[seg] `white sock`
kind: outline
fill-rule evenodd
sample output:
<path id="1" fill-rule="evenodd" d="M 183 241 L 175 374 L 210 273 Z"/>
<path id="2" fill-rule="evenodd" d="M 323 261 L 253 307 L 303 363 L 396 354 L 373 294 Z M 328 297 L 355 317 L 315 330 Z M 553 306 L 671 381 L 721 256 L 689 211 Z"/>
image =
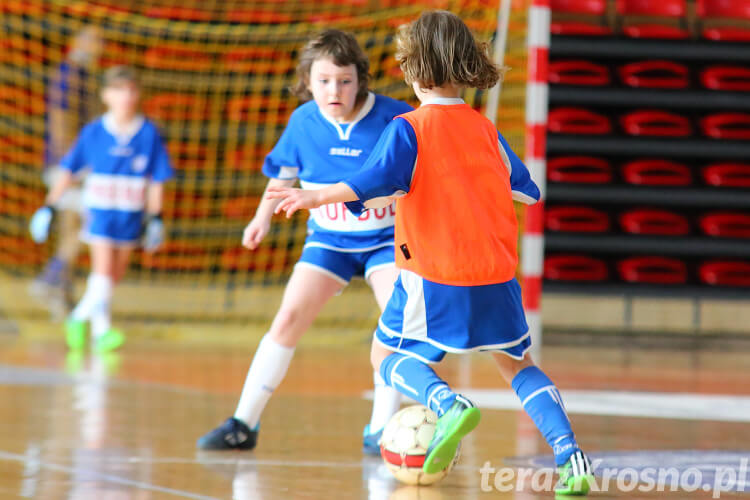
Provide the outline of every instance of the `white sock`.
<path id="1" fill-rule="evenodd" d="M 251 429 L 255 429 L 259 423 L 260 417 L 272 393 L 284 378 L 293 355 L 295 349 L 283 346 L 275 342 L 266 334 L 261 341 L 251 364 L 234 417 L 245 422 Z"/>
<path id="2" fill-rule="evenodd" d="M 107 300 L 100 302 L 99 307 L 94 312 L 91 317 L 91 332 L 94 339 L 98 339 L 108 331 L 111 329 L 111 317 L 110 300 L 108 297 Z"/>
<path id="3" fill-rule="evenodd" d="M 401 394 L 395 389 L 386 384 L 379 372 L 373 372 L 374 389 L 373 406 L 369 429 L 370 433 L 374 433 L 383 429 L 393 415 L 400 409 L 401 401 Z"/>
<path id="4" fill-rule="evenodd" d="M 106 304 L 107 310 L 112 291 L 112 282 L 109 276 L 93 273 L 88 278 L 86 290 L 84 294 L 70 315 L 74 320 L 81 321 L 85 321 L 91 319 L 94 314 L 102 310 L 102 303 Z"/>

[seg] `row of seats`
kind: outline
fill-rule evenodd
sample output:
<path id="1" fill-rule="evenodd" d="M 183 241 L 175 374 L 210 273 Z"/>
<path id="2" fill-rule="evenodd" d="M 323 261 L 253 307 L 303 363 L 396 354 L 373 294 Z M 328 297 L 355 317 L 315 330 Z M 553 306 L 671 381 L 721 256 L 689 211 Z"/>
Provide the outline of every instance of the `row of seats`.
<path id="1" fill-rule="evenodd" d="M 648 186 L 688 186 L 694 184 L 693 171 L 686 163 L 671 160 L 650 158 L 633 160 L 623 164 L 619 170 L 620 177 L 628 184 Z M 614 182 L 616 169 L 608 159 L 599 157 L 581 155 L 550 157 L 547 166 L 547 177 L 550 182 L 585 184 L 608 184 Z M 750 163 L 732 162 L 715 162 L 701 168 L 701 178 L 706 185 L 715 187 L 750 188 Z"/>
<path id="2" fill-rule="evenodd" d="M 667 60 L 647 60 L 633 62 L 618 66 L 615 70 L 619 83 L 625 86 L 635 88 L 678 89 L 685 89 L 691 87 L 691 73 L 689 65 Z M 607 65 L 586 60 L 572 59 L 551 61 L 549 65 L 549 80 L 551 84 L 601 87 L 612 85 L 614 79 Z M 750 67 L 721 64 L 709 66 L 701 70 L 697 79 L 704 88 L 712 90 L 750 92 Z"/>
<path id="3" fill-rule="evenodd" d="M 619 122 L 622 132 L 630 136 L 671 137 L 687 137 L 693 135 L 694 127 L 690 118 L 675 112 L 655 109 L 638 109 L 619 116 Z M 549 111 L 548 120 L 548 131 L 557 134 L 607 135 L 615 132 L 612 120 L 605 114 L 580 107 L 565 106 L 555 108 Z M 698 127 L 704 136 L 715 139 L 750 140 L 750 113 L 736 112 L 718 112 L 702 117 L 698 122 Z"/>
<path id="4" fill-rule="evenodd" d="M 650 208 L 636 208 L 619 213 L 616 218 L 622 231 L 627 234 L 642 235 L 683 236 L 690 234 L 693 225 L 697 226 L 703 234 L 713 237 L 750 239 L 750 214 L 727 211 L 709 213 L 693 218 L 669 210 Z M 545 213 L 545 227 L 550 232 L 605 233 L 612 231 L 611 215 L 606 211 L 588 206 L 574 205 L 548 206 Z"/>
<path id="5" fill-rule="evenodd" d="M 614 263 L 616 270 L 616 278 L 627 283 L 639 283 L 657 285 L 683 285 L 690 282 L 691 275 L 688 264 L 680 259 L 660 256 L 637 256 L 619 260 Z M 588 283 L 605 282 L 613 278 L 609 265 L 605 260 L 587 255 L 573 254 L 547 256 L 544 265 L 544 278 L 549 281 Z M 742 287 L 750 287 L 750 261 L 716 259 L 704 261 L 697 266 L 697 279 L 701 284 L 713 286 Z"/>
<path id="6" fill-rule="evenodd" d="M 621 33 L 632 38 L 687 39 L 692 35 L 688 27 L 688 0 L 616 0 L 616 9 L 621 25 Z M 705 39 L 715 41 L 745 42 L 750 41 L 750 26 L 738 25 L 738 22 L 750 22 L 750 3 L 746 0 L 696 0 L 696 13 L 701 23 L 700 35 Z M 551 0 L 551 7 L 554 14 L 563 14 L 577 16 L 574 20 L 559 19 L 554 17 L 551 24 L 551 33 L 559 35 L 584 36 L 612 36 L 613 30 L 606 22 L 608 0 Z M 591 21 L 581 21 L 578 16 L 590 16 Z"/>

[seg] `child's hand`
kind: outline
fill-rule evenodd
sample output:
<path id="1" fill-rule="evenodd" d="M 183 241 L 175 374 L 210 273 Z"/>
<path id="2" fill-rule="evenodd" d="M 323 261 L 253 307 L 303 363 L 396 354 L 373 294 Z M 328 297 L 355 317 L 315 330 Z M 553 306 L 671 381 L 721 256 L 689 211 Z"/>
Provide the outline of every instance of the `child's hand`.
<path id="1" fill-rule="evenodd" d="M 43 243 L 47 240 L 51 223 L 54 215 L 54 209 L 50 206 L 45 205 L 37 210 L 33 215 L 30 221 L 29 229 L 33 240 L 37 243 Z"/>
<path id="2" fill-rule="evenodd" d="M 157 215 L 150 215 L 147 220 L 143 230 L 142 241 L 143 249 L 148 253 L 152 253 L 159 249 L 159 247 L 164 243 L 164 226 L 161 217 Z"/>
<path id="3" fill-rule="evenodd" d="M 242 240 L 242 245 L 247 248 L 253 250 L 257 248 L 270 229 L 270 223 L 267 221 L 260 220 L 253 218 L 244 230 Z"/>
<path id="4" fill-rule="evenodd" d="M 278 214 L 282 211 L 286 213 L 286 217 L 290 218 L 293 213 L 301 209 L 310 209 L 319 207 L 321 205 L 319 193 L 319 190 L 305 190 L 293 188 L 279 187 L 269 187 L 266 192 L 266 199 L 280 199 L 281 201 L 275 209 L 274 213 Z"/>

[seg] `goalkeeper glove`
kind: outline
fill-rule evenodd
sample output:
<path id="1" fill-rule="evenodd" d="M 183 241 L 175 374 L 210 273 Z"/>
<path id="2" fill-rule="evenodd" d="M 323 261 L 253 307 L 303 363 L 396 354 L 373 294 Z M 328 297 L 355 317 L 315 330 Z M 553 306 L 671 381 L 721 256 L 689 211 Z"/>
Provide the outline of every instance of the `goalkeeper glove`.
<path id="1" fill-rule="evenodd" d="M 33 215 L 30 221 L 29 228 L 33 240 L 37 243 L 43 243 L 47 241 L 52 220 L 55 212 L 54 208 L 48 205 L 45 205 L 37 210 Z"/>
<path id="2" fill-rule="evenodd" d="M 164 240 L 164 226 L 160 215 L 157 214 L 153 215 L 149 215 L 144 226 L 142 237 L 142 244 L 145 251 L 152 252 L 159 248 L 162 244 Z"/>

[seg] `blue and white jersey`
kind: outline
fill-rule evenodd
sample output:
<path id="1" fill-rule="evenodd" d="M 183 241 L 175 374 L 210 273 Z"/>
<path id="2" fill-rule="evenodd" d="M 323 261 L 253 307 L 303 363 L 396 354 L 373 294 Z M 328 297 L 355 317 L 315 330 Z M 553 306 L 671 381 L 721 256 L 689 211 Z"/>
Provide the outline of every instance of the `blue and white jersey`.
<path id="1" fill-rule="evenodd" d="M 413 110 L 408 104 L 380 95 L 369 93 L 359 113 L 351 123 L 341 124 L 322 112 L 313 100 L 303 104 L 292 113 L 288 124 L 278 142 L 266 158 L 263 167 L 264 175 L 278 179 L 299 179 L 302 189 L 316 189 L 337 183 L 357 172 L 365 163 L 383 131 L 394 117 Z M 342 202 L 323 206 L 311 211 L 308 223 L 309 233 L 305 247 L 314 246 L 341 251 L 364 251 L 393 244 L 393 227 L 395 220 L 395 206 L 391 206 L 366 212 L 359 216 L 352 214 Z"/>
<path id="2" fill-rule="evenodd" d="M 146 204 L 146 189 L 149 182 L 162 182 L 173 176 L 167 153 L 156 126 L 139 115 L 125 132 L 117 134 L 110 115 L 106 114 L 83 128 L 73 147 L 61 161 L 61 166 L 76 175 L 87 169 L 83 190 L 83 205 L 87 212 L 87 227 L 83 229 L 86 239 L 104 239 L 116 242 L 133 242 L 139 238 Z"/>

